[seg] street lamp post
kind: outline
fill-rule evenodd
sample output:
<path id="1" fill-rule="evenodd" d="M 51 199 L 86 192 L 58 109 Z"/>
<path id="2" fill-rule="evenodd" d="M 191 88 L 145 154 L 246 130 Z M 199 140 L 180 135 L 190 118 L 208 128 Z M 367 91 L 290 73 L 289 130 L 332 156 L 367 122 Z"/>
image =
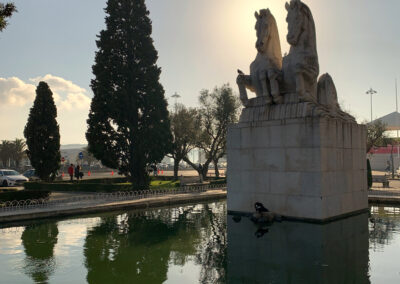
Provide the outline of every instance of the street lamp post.
<path id="1" fill-rule="evenodd" d="M 175 99 L 175 113 L 177 110 L 177 99 L 181 97 L 180 95 L 175 92 L 174 95 L 170 96 Z"/>
<path id="2" fill-rule="evenodd" d="M 370 95 L 371 105 L 371 123 L 373 118 L 372 113 L 372 95 L 377 93 L 376 91 L 371 88 L 365 93 Z"/>

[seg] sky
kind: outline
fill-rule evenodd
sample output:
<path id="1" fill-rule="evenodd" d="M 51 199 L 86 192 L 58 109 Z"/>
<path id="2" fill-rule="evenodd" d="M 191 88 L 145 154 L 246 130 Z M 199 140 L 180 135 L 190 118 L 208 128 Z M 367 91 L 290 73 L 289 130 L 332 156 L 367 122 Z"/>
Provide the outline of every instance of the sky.
<path id="1" fill-rule="evenodd" d="M 13 0 L 19 10 L 9 21 L 9 25 L 0 35 L 0 140 L 23 138 L 23 130 L 35 96 L 35 90 L 39 81 L 45 80 L 53 91 L 58 111 L 58 121 L 60 126 L 61 144 L 85 143 L 86 121 L 92 96 L 90 81 L 93 77 L 91 69 L 96 51 L 95 39 L 104 26 L 106 0 Z M 175 102 L 171 97 L 176 91 L 181 97 L 178 101 L 188 106 L 197 106 L 200 91 L 229 83 L 237 94 L 236 77 L 238 68 L 249 73 L 249 66 L 256 56 L 255 43 L 256 39 L 254 27 L 255 23 L 254 12 L 260 9 L 269 8 L 277 21 L 283 53 L 288 52 L 289 46 L 286 41 L 287 28 L 285 0 L 146 0 L 153 26 L 152 38 L 159 55 L 157 64 L 162 68 L 161 81 L 170 104 Z M 370 120 L 370 96 L 364 93 L 371 87 L 378 92 L 373 98 L 373 119 L 395 111 L 396 107 L 395 88 L 395 77 L 400 81 L 400 38 L 398 29 L 400 25 L 400 0 L 303 0 L 312 11 L 316 25 L 320 74 L 329 73 L 334 80 L 342 107 L 356 117 L 359 122 Z"/>

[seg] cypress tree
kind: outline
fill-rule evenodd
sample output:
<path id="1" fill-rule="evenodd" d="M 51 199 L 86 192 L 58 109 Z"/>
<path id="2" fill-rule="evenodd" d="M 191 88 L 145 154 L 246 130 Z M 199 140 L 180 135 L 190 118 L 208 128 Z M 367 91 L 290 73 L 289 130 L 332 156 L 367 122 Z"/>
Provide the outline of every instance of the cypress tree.
<path id="1" fill-rule="evenodd" d="M 40 82 L 36 90 L 36 97 L 32 108 L 31 108 L 27 123 L 24 130 L 24 135 L 26 139 L 27 148 L 27 154 L 37 174 L 42 180 L 47 181 L 55 177 L 60 165 L 60 161 L 61 157 L 60 152 L 60 141 L 59 126 L 56 120 L 57 114 L 57 110 L 53 98 L 53 94 L 46 82 Z"/>
<path id="2" fill-rule="evenodd" d="M 166 101 L 163 88 L 159 81 L 161 70 L 156 64 L 158 56 L 151 37 L 152 28 L 149 13 L 143 0 L 108 0 L 106 10 L 106 28 L 100 32 L 99 38 L 96 42 L 98 49 L 95 58 L 95 63 L 92 69 L 95 77 L 91 82 L 91 87 L 94 93 L 88 120 L 88 129 L 86 133 L 89 151 L 106 166 L 117 169 L 130 178 L 136 188 L 148 188 L 149 180 L 146 167 L 153 163 L 161 161 L 170 149 L 172 139 Z"/>

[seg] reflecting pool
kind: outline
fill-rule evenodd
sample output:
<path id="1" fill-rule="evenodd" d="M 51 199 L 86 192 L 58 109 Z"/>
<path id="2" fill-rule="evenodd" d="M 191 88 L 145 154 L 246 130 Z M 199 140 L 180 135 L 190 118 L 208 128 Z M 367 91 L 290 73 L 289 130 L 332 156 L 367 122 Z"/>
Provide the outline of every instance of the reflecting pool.
<path id="1" fill-rule="evenodd" d="M 226 201 L 149 210 L 102 214 L 63 220 L 49 220 L 17 224 L 13 227 L 0 228 L 0 283 L 283 283 L 400 283 L 400 209 L 396 207 L 371 207 L 370 214 L 364 214 L 323 225 L 289 222 L 274 223 L 269 226 L 257 226 L 245 218 L 237 218 L 226 214 Z"/>

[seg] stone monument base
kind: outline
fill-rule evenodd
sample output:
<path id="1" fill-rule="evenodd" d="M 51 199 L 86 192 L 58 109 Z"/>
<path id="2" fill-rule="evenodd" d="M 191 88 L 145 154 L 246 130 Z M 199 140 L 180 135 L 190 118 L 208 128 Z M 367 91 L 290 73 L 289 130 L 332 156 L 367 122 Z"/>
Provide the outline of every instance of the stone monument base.
<path id="1" fill-rule="evenodd" d="M 254 202 L 260 202 L 272 212 L 291 218 L 322 222 L 368 209 L 368 202 L 365 147 L 366 143 L 366 130 L 364 126 L 334 118 L 312 117 L 250 122 L 244 122 L 233 125 L 228 129 L 227 148 L 228 170 L 228 211 L 242 213 L 254 213 Z"/>

